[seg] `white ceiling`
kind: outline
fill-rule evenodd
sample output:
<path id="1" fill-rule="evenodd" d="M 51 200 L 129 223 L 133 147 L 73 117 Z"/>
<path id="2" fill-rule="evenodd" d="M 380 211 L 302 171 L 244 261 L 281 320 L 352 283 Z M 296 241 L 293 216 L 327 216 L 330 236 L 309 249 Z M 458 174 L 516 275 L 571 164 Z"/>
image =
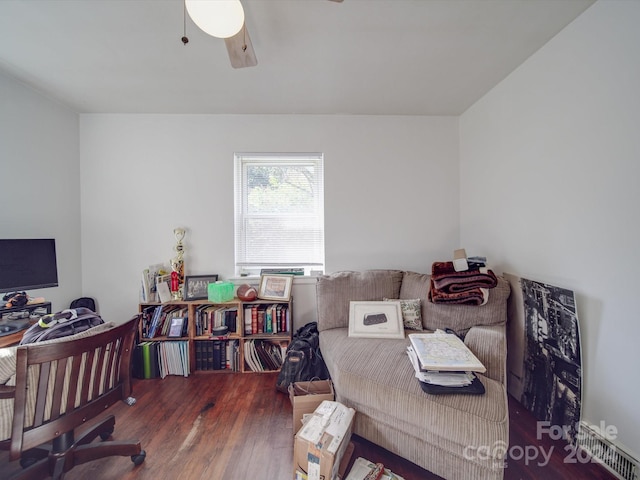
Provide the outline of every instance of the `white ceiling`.
<path id="1" fill-rule="evenodd" d="M 223 40 L 204 35 L 187 17 L 188 45 L 183 46 L 183 0 L 0 0 L 0 69 L 80 112 L 259 114 L 373 114 L 459 115 L 592 4 L 594 0 L 344 0 L 343 4 L 325 0 L 243 0 L 246 22 L 258 60 L 256 68 L 232 69 Z"/>

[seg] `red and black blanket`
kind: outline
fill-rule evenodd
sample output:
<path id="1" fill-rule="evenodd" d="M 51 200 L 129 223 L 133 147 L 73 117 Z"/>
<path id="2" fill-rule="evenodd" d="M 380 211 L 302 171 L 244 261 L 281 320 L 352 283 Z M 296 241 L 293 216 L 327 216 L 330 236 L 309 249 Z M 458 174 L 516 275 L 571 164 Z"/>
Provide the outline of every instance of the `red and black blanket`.
<path id="1" fill-rule="evenodd" d="M 432 272 L 429 299 L 434 303 L 466 304 L 475 305 L 481 305 L 486 303 L 488 293 L 486 289 L 494 288 L 497 284 L 497 278 L 493 272 L 489 269 L 472 269 L 465 271 L 458 272 L 454 270 L 453 262 L 434 262 L 432 265 Z"/>

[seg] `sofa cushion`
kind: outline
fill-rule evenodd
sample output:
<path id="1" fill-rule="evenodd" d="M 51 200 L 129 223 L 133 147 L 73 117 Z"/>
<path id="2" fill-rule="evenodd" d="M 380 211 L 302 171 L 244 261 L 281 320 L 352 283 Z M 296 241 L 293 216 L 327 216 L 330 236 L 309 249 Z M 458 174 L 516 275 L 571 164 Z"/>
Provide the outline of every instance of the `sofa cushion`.
<path id="1" fill-rule="evenodd" d="M 489 290 L 489 301 L 483 306 L 465 305 L 437 304 L 428 301 L 428 295 L 430 284 L 430 275 L 413 272 L 404 272 L 400 294 L 400 298 L 422 298 L 422 319 L 424 327 L 429 330 L 451 328 L 459 333 L 467 332 L 472 326 L 485 325 L 496 325 L 505 324 L 507 320 L 507 299 L 510 294 L 510 287 L 508 282 L 499 276 L 497 287 Z"/>
<path id="2" fill-rule="evenodd" d="M 350 301 L 381 301 L 385 298 L 399 298 L 401 284 L 404 272 L 397 270 L 370 270 L 362 272 L 339 272 L 318 277 L 317 289 L 318 321 L 318 330 L 322 331 L 326 329 L 348 327 L 349 321 Z"/>

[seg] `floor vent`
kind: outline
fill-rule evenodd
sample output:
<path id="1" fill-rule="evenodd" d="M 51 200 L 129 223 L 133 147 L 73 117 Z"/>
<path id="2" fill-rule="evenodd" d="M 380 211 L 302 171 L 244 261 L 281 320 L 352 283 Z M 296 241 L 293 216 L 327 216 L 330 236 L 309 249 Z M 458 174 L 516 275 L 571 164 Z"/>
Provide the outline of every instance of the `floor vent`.
<path id="1" fill-rule="evenodd" d="M 619 478 L 623 480 L 640 480 L 640 462 L 631 455 L 624 451 L 601 433 L 597 426 L 592 426 L 585 422 L 580 422 L 580 432 L 577 437 L 577 444 L 596 461 L 602 465 Z"/>

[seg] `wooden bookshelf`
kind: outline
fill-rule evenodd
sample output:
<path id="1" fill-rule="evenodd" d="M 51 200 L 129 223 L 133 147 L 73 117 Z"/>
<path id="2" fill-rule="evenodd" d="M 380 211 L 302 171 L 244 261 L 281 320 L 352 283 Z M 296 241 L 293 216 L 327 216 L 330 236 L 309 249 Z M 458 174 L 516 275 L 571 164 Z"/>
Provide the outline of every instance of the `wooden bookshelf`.
<path id="1" fill-rule="evenodd" d="M 285 351 L 292 338 L 293 320 L 292 301 L 256 300 L 248 303 L 235 298 L 231 301 L 218 303 L 205 300 L 177 301 L 162 303 L 139 303 L 139 311 L 145 314 L 139 325 L 139 334 L 140 342 L 186 341 L 188 345 L 189 367 L 191 373 L 227 373 L 270 372 L 280 370 L 274 360 L 278 360 L 278 353 L 283 360 Z M 170 321 L 171 316 L 184 317 L 188 320 L 185 334 L 180 337 L 168 337 L 162 327 Z M 221 346 L 225 348 L 226 365 L 233 368 L 214 369 L 209 358 L 209 349 L 216 345 L 210 342 L 222 342 Z M 149 324 L 153 316 L 153 312 L 158 305 L 162 307 L 163 321 L 153 337 L 148 337 Z M 231 324 L 228 334 L 222 337 L 212 335 L 211 330 L 213 326 Z M 270 323 L 266 314 L 271 311 Z M 229 351 L 228 345 L 237 346 Z M 257 318 L 263 312 L 261 321 Z M 229 358 L 230 354 L 234 355 L 234 359 Z M 261 349 L 260 355 L 255 349 Z M 235 322 L 235 330 L 232 329 Z"/>

